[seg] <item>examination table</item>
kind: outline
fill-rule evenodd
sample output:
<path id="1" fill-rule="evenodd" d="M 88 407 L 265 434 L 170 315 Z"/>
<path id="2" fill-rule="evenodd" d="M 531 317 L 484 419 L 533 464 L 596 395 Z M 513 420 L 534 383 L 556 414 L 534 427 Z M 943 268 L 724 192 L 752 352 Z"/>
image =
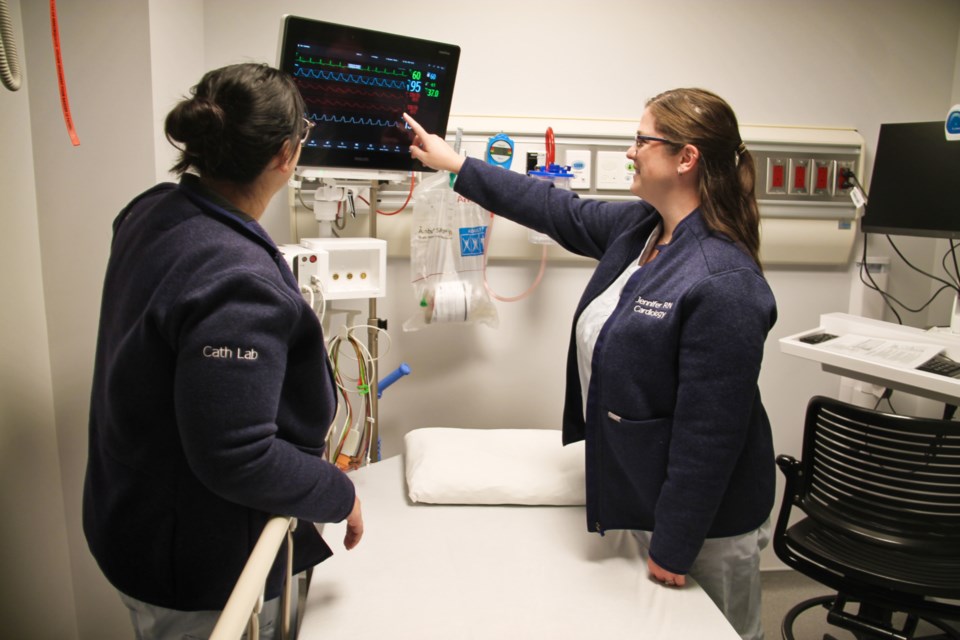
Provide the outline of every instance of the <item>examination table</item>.
<path id="1" fill-rule="evenodd" d="M 349 553 L 341 547 L 345 524 L 325 525 L 324 534 L 337 553 L 314 569 L 299 635 L 303 640 L 339 638 L 388 640 L 399 639 L 552 639 L 735 640 L 739 637 L 705 593 L 690 580 L 685 588 L 669 588 L 650 581 L 635 538 L 629 532 L 611 531 L 604 536 L 587 532 L 582 497 L 582 448 L 561 448 L 558 430 L 439 430 L 423 429 L 408 433 L 405 454 L 350 472 L 362 504 L 365 530 L 361 544 Z M 412 451 L 412 439 L 428 440 L 437 436 L 442 444 Z M 448 496 L 437 495 L 435 486 L 453 486 Z M 444 477 L 451 474 L 459 477 L 449 482 Z M 418 477 L 428 476 L 427 487 Z"/>

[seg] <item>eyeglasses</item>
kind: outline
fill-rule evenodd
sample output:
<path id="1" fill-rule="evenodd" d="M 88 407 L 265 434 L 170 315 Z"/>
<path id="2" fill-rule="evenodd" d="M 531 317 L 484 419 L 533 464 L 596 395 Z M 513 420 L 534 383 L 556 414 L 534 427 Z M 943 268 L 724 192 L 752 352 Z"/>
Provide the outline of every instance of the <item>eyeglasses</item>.
<path id="1" fill-rule="evenodd" d="M 316 126 L 315 122 L 305 117 L 302 118 L 305 125 L 305 128 L 300 140 L 300 144 L 303 145 L 307 142 L 310 136 L 312 129 Z"/>
<path id="2" fill-rule="evenodd" d="M 679 145 L 679 143 L 660 137 L 637 134 L 635 140 L 635 147 L 639 148 L 643 146 L 648 142 L 661 142 L 667 144 L 675 145 Z"/>

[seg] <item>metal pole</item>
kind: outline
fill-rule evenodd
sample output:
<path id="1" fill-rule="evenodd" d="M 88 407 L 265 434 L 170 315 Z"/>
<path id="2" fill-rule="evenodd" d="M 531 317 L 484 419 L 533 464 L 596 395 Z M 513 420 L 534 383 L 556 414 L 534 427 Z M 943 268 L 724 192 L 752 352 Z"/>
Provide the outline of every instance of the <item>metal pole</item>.
<path id="1" fill-rule="evenodd" d="M 373 363 L 373 370 L 370 376 L 369 387 L 372 423 L 371 428 L 370 459 L 373 463 L 379 461 L 380 457 L 378 412 L 378 381 L 377 366 L 379 331 L 380 321 L 377 315 L 377 302 L 375 297 L 371 297 L 369 301 L 368 338 L 368 347 Z M 377 211 L 379 203 L 379 190 L 377 181 L 372 179 L 370 191 L 369 237 L 377 238 Z M 380 276 L 385 280 L 386 272 Z"/>

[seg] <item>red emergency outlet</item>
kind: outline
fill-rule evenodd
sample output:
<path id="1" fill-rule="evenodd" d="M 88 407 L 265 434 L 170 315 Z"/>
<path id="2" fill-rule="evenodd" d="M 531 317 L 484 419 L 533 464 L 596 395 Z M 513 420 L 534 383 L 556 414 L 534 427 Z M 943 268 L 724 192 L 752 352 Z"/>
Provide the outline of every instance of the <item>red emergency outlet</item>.
<path id="1" fill-rule="evenodd" d="M 806 184 L 806 165 L 798 165 L 794 167 L 794 184 L 797 189 L 803 188 Z"/>
<path id="2" fill-rule="evenodd" d="M 827 190 L 829 183 L 829 171 L 827 166 L 818 166 L 816 174 L 816 189 L 821 190 Z"/>
<path id="3" fill-rule="evenodd" d="M 772 165 L 771 188 L 784 188 L 785 184 L 784 165 Z"/>

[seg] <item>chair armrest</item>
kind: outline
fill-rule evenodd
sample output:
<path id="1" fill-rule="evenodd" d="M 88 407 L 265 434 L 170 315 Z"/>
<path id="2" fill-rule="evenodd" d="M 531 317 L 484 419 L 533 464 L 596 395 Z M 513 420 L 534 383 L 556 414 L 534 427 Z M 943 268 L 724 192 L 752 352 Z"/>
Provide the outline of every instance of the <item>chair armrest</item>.
<path id="1" fill-rule="evenodd" d="M 781 470 L 788 478 L 797 471 L 800 463 L 797 459 L 792 456 L 784 454 L 776 456 L 776 463 Z"/>
<path id="2" fill-rule="evenodd" d="M 790 566 L 795 566 L 791 563 L 792 555 L 786 545 L 786 530 L 789 524 L 790 517 L 794 504 L 799 504 L 800 494 L 802 486 L 801 462 L 789 455 L 778 455 L 775 462 L 785 476 L 786 481 L 782 500 L 773 535 L 774 550 L 777 556 Z"/>

